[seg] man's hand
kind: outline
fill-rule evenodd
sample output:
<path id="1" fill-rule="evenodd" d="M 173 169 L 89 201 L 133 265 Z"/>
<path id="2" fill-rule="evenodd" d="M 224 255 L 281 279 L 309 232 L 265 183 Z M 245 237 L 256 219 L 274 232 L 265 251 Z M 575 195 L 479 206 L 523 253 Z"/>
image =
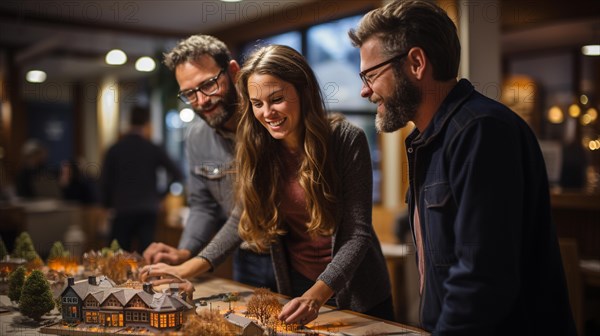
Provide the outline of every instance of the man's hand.
<path id="1" fill-rule="evenodd" d="M 149 245 L 143 253 L 143 256 L 147 264 L 153 264 L 161 262 L 172 265 L 177 265 L 182 263 L 190 258 L 191 254 L 190 250 L 184 249 L 177 249 L 175 248 L 160 242 L 154 242 Z"/>

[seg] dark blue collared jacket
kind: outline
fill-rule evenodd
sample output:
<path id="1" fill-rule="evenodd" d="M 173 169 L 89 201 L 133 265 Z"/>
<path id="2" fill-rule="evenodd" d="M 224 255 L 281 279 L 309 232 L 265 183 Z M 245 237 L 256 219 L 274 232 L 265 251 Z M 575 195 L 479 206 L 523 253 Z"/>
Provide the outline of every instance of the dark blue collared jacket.
<path id="1" fill-rule="evenodd" d="M 431 122 L 422 134 L 416 129 L 406 140 L 410 185 L 407 197 L 413 226 L 415 200 L 417 201 L 424 244 L 425 265 L 425 284 L 422 297 L 420 314 L 422 327 L 436 335 L 572 335 L 576 333 L 570 308 L 555 226 L 552 222 L 547 177 L 544 161 L 536 138 L 526 123 L 507 107 L 476 92 L 470 82 L 462 79 L 445 99 Z"/>

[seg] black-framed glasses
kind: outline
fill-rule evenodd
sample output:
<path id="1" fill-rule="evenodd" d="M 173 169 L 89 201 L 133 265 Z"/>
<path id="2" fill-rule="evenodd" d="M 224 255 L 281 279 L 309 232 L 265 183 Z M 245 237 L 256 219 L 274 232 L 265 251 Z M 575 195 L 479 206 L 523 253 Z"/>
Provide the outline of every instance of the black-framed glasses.
<path id="1" fill-rule="evenodd" d="M 183 103 L 187 104 L 191 104 L 197 101 L 197 92 L 199 91 L 203 94 L 207 96 L 211 96 L 215 94 L 219 89 L 218 80 L 221 74 L 225 72 L 225 69 L 221 69 L 218 74 L 213 77 L 206 80 L 196 87 L 195 88 L 182 91 L 179 92 L 177 96 Z"/>
<path id="2" fill-rule="evenodd" d="M 370 77 L 367 77 L 367 74 L 372 71 L 384 66 L 388 64 L 401 59 L 407 56 L 409 52 L 405 52 L 405 53 L 400 54 L 380 63 L 365 70 L 360 72 L 359 75 L 364 85 L 370 88 L 373 83 L 373 82 Z"/>

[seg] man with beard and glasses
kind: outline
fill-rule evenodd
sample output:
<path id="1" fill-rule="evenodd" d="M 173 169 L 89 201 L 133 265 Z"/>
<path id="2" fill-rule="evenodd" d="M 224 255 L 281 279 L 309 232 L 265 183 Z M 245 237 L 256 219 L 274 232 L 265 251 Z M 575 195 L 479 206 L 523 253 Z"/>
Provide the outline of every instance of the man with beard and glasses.
<path id="1" fill-rule="evenodd" d="M 478 93 L 467 79 L 457 80 L 460 57 L 460 45 L 455 26 L 443 10 L 430 1 L 396 1 L 366 14 L 355 29 L 350 30 L 349 35 L 354 45 L 360 48 L 362 89 L 361 95 L 377 105 L 376 126 L 379 132 L 393 132 L 413 121 L 415 128 L 406 140 L 410 183 L 407 198 L 419 272 L 421 301 L 420 326 L 435 335 L 499 335 L 516 333 L 526 335 L 572 335 L 576 333 L 570 308 L 555 226 L 552 222 L 548 183 L 544 161 L 536 137 L 525 122 L 505 106 Z"/>
<path id="2" fill-rule="evenodd" d="M 182 102 L 190 106 L 201 119 L 191 125 L 186 140 L 186 151 L 189 167 L 188 200 L 190 211 L 177 249 L 160 242 L 152 243 L 144 253 L 144 257 L 148 263 L 164 262 L 175 266 L 197 255 L 200 250 L 205 247 L 226 221 L 232 211 L 234 202 L 233 187 L 236 170 L 234 163 L 235 135 L 239 116 L 236 112 L 237 93 L 234 81 L 241 66 L 232 58 L 227 46 L 215 37 L 206 35 L 194 35 L 182 41 L 165 55 L 164 64 L 174 72 L 180 89 L 178 97 Z M 237 281 L 257 287 L 266 287 L 276 291 L 274 275 L 269 253 L 257 254 L 242 246 L 234 255 L 233 279 Z"/>

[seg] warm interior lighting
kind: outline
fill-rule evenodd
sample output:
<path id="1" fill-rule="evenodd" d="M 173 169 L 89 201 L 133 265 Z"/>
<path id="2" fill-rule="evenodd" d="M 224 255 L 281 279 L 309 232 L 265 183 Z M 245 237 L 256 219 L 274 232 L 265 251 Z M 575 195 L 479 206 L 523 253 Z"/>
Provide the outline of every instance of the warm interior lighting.
<path id="1" fill-rule="evenodd" d="M 42 83 L 46 80 L 47 76 L 45 72 L 40 70 L 32 70 L 27 72 L 26 76 L 26 80 L 31 83 Z"/>
<path id="2" fill-rule="evenodd" d="M 588 116 L 589 114 L 592 119 L 592 122 L 596 120 L 598 116 L 598 112 L 595 108 L 591 107 L 593 108 L 589 108 L 586 113 Z"/>
<path id="3" fill-rule="evenodd" d="M 113 49 L 106 54 L 105 60 L 107 64 L 112 65 L 120 65 L 124 64 L 127 60 L 127 56 L 126 55 L 122 50 L 118 49 Z"/>
<path id="4" fill-rule="evenodd" d="M 558 124 L 562 123 L 564 119 L 564 116 L 562 111 L 559 107 L 555 105 L 550 108 L 547 115 L 548 119 L 551 123 Z"/>
<path id="5" fill-rule="evenodd" d="M 590 56 L 600 56 L 600 45 L 584 45 L 581 50 L 583 55 Z"/>
<path id="6" fill-rule="evenodd" d="M 152 58 L 147 56 L 142 56 L 144 57 L 141 57 L 136 61 L 135 66 L 136 70 L 142 72 L 149 72 L 153 71 L 156 67 L 156 63 Z"/>
<path id="7" fill-rule="evenodd" d="M 580 116 L 581 112 L 581 108 L 577 104 L 573 104 L 569 106 L 569 115 L 574 118 L 578 118 Z"/>
<path id="8" fill-rule="evenodd" d="M 589 108 L 586 112 L 581 118 L 581 124 L 585 126 L 590 124 L 597 120 L 598 115 L 598 111 L 594 108 Z"/>
<path id="9" fill-rule="evenodd" d="M 584 105 L 586 105 L 589 101 L 589 99 L 587 95 L 583 94 L 582 94 L 579 99 L 581 104 Z"/>

